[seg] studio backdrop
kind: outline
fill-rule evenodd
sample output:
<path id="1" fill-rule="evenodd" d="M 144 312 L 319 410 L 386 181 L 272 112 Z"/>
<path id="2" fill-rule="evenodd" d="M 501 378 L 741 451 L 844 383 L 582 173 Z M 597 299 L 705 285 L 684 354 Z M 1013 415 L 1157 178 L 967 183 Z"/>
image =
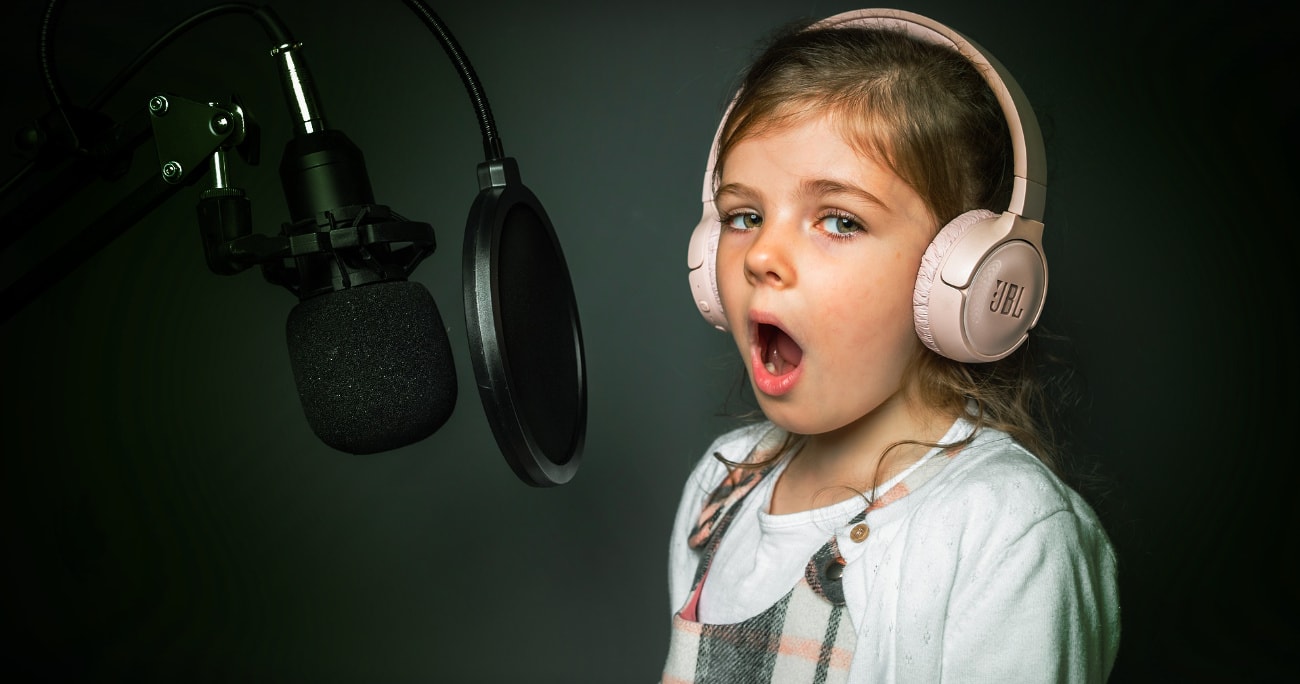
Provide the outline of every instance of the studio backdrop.
<path id="1" fill-rule="evenodd" d="M 688 299 L 686 244 L 699 215 L 699 177 L 717 121 L 747 60 L 779 25 L 857 8 L 846 2 L 593 3 L 567 2 L 429 3 L 467 56 L 492 112 L 495 149 L 461 71 L 408 2 L 271 2 L 301 52 L 278 52 L 263 20 L 236 10 L 196 23 L 135 68 L 131 63 L 171 28 L 218 3 L 65 0 L 47 47 L 65 99 L 99 126 L 139 121 L 156 137 L 160 94 L 170 115 L 202 115 L 203 136 L 179 127 L 78 183 L 46 183 L 39 219 L 3 225 L 2 285 L 10 287 L 72 243 L 88 253 L 8 311 L 0 330 L 0 548 L 4 548 L 0 668 L 22 681 L 298 681 L 649 682 L 658 678 L 668 646 L 667 541 L 685 476 L 715 436 L 753 411 L 729 337 L 705 326 Z M 1262 8 L 1195 2 L 1175 12 L 1092 3 L 922 1 L 898 7 L 959 27 L 1013 71 L 1042 121 L 1050 177 L 1044 239 L 1053 278 L 1040 325 L 1064 336 L 1084 394 L 1067 416 L 1072 452 L 1119 553 L 1124 632 L 1113 681 L 1280 681 L 1295 634 L 1296 593 L 1280 559 L 1298 523 L 1287 429 L 1297 408 L 1296 315 L 1285 264 L 1297 241 L 1280 209 L 1293 188 L 1296 108 L 1279 95 L 1295 64 L 1281 20 Z M 24 130 L 54 110 L 40 55 L 47 2 L 27 0 L 3 8 L 0 132 L 19 140 L 0 168 L 0 183 L 25 169 Z M 180 182 L 93 250 L 81 232 L 181 159 Z M 379 330 L 387 371 L 338 356 Z M 293 140 L 317 129 L 339 132 L 327 150 L 294 148 Z M 374 297 L 350 300 L 339 284 L 372 277 Z M 321 153 L 345 179 L 310 177 Z M 371 395 L 364 403 L 330 403 L 354 384 Z M 312 233 L 316 242 L 249 238 Z M 4 195 L 5 213 L 36 191 Z"/>

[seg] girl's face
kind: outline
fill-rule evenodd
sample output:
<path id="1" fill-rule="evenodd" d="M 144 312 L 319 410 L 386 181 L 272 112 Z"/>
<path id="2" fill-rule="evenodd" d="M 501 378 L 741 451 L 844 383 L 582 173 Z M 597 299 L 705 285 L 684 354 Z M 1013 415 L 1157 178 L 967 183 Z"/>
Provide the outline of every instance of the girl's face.
<path id="1" fill-rule="evenodd" d="M 727 155 L 716 199 L 723 226 L 717 257 L 718 284 L 730 327 L 741 355 L 749 362 L 749 377 L 765 416 L 790 432 L 817 435 L 894 418 L 907 420 L 903 390 L 905 367 L 922 346 L 913 329 L 912 294 L 921 258 L 938 226 L 920 196 L 889 169 L 860 154 L 843 139 L 828 114 L 738 142 Z"/>

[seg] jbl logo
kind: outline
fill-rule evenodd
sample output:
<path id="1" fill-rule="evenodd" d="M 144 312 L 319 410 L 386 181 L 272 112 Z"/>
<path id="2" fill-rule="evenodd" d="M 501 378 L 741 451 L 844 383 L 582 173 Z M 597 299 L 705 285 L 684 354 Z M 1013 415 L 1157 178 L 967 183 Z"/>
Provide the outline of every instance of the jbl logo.
<path id="1" fill-rule="evenodd" d="M 989 307 L 992 312 L 1010 316 L 1014 318 L 1020 318 L 1023 313 L 1023 309 L 1019 303 L 1026 289 L 1008 281 L 997 280 L 996 287 Z"/>

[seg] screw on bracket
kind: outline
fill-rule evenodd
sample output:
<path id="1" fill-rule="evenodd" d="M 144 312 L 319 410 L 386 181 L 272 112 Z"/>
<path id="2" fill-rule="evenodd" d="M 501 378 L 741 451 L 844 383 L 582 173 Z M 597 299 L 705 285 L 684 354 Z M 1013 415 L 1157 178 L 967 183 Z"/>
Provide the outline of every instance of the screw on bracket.
<path id="1" fill-rule="evenodd" d="M 226 114 L 220 113 L 213 116 L 210 122 L 210 129 L 213 134 L 219 136 L 224 135 L 231 130 L 233 124 L 231 118 Z"/>
<path id="2" fill-rule="evenodd" d="M 164 180 L 173 183 L 181 179 L 183 171 L 182 165 L 175 161 L 169 161 L 162 165 L 161 171 Z"/>
<path id="3" fill-rule="evenodd" d="M 168 100 L 162 96 L 155 96 L 150 99 L 148 106 L 151 112 L 158 116 L 162 116 L 166 114 L 169 104 Z"/>

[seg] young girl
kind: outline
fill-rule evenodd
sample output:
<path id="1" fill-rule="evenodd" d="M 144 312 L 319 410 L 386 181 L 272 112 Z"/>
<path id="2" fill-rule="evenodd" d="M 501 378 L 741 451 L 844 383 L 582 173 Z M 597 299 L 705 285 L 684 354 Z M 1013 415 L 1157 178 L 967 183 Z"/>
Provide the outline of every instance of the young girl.
<path id="1" fill-rule="evenodd" d="M 663 682 L 1100 682 L 1107 678 L 1118 648 L 1119 620 L 1114 552 L 1092 509 L 1054 474 L 1053 450 L 1026 340 L 1041 309 L 1047 274 L 1040 247 L 1045 179 L 1041 135 L 1024 95 L 1000 66 L 967 39 L 930 19 L 892 10 L 866 10 L 837 16 L 778 39 L 752 65 L 718 132 L 705 180 L 706 217 L 691 240 L 692 291 L 705 318 L 733 336 L 766 421 L 734 430 L 714 442 L 686 483 L 670 545 L 670 595 L 675 617 Z"/>

